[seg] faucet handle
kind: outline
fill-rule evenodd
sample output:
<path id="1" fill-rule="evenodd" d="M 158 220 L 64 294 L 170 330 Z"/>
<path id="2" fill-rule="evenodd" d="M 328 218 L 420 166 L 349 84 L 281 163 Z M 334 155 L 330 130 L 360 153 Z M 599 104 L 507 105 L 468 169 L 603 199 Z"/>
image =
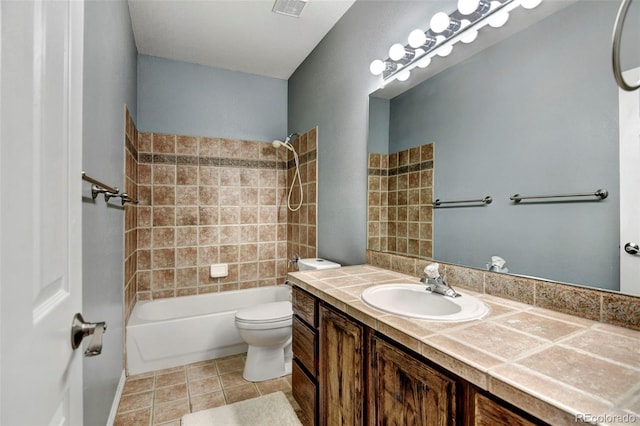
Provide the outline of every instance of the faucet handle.
<path id="1" fill-rule="evenodd" d="M 432 279 L 436 279 L 440 277 L 439 270 L 439 264 L 437 263 L 430 263 L 424 268 L 424 272 L 428 278 Z"/>

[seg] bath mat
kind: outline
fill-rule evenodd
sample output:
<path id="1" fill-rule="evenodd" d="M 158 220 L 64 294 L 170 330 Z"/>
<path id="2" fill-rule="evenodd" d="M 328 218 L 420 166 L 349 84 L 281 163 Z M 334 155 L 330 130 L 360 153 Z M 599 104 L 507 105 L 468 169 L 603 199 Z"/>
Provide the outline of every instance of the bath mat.
<path id="1" fill-rule="evenodd" d="M 181 421 L 181 426 L 271 426 L 275 425 L 282 426 L 302 426 L 289 402 L 283 392 L 278 392 L 247 400 L 241 401 L 231 404 L 184 415 Z"/>

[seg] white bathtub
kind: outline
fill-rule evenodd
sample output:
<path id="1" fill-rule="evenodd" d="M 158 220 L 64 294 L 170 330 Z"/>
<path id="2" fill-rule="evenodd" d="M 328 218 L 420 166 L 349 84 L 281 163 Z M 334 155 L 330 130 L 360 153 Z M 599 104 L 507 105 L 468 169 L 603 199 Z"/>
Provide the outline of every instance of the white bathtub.
<path id="1" fill-rule="evenodd" d="M 235 312 L 240 309 L 258 304 L 290 300 L 292 290 L 286 285 L 259 288 L 140 302 L 136 303 L 126 328 L 126 352 L 129 375 L 142 373 L 245 352 L 247 347 L 240 337 L 235 326 Z"/>

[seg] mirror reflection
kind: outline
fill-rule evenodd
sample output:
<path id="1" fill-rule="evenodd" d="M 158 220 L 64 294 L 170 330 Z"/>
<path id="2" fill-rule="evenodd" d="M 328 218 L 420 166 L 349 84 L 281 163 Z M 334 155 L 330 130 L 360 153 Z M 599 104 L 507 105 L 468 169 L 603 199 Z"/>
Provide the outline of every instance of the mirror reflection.
<path id="1" fill-rule="evenodd" d="M 433 199 L 460 200 L 492 197 L 493 203 L 443 206 L 423 216 L 432 219 L 432 258 L 446 262 L 486 269 L 493 255 L 503 258 L 510 273 L 614 290 L 620 290 L 620 224 L 619 157 L 626 154 L 619 149 L 619 91 L 612 74 L 611 59 L 611 36 L 619 1 L 597 0 L 576 3 L 445 70 L 390 100 L 378 98 L 374 92 L 370 98 L 369 153 L 392 154 L 433 143 Z M 623 70 L 640 67 L 640 6 L 635 2 L 629 11 L 622 46 Z M 523 195 L 589 193 L 600 189 L 608 190 L 608 198 L 575 198 L 513 202 L 509 198 L 515 194 Z M 391 237 L 393 244 L 373 246 L 369 238 L 369 249 L 395 252 L 411 238 L 410 224 Z M 419 219 L 413 229 L 428 222 Z M 429 258 L 420 252 L 415 256 Z"/>

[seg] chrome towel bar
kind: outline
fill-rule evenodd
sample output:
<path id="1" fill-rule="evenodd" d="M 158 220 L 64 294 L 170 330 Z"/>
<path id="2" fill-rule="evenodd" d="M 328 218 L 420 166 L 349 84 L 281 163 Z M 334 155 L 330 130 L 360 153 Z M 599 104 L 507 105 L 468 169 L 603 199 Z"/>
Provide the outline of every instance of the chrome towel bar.
<path id="1" fill-rule="evenodd" d="M 516 203 L 518 203 L 523 200 L 534 199 L 564 198 L 585 197 L 597 197 L 597 201 L 604 199 L 608 197 L 608 190 L 599 189 L 594 192 L 588 193 L 562 194 L 552 195 L 545 195 L 523 196 L 517 193 L 509 198 Z"/>
<path id="2" fill-rule="evenodd" d="M 102 182 L 87 175 L 85 171 L 82 171 L 82 179 L 91 183 L 96 186 L 95 191 L 92 186 L 92 196 L 94 200 L 99 193 L 109 192 L 113 194 L 117 194 L 120 190 L 116 187 L 112 187 L 103 183 Z"/>
<path id="3" fill-rule="evenodd" d="M 95 200 L 100 193 L 104 195 L 105 202 L 107 202 L 112 198 L 121 198 L 121 202 L 123 206 L 127 203 L 138 204 L 139 201 L 130 197 L 127 193 L 120 193 L 120 190 L 116 187 L 112 187 L 103 183 L 100 181 L 87 175 L 85 171 L 82 171 L 82 179 L 91 183 L 92 183 L 92 191 L 91 191 L 93 200 Z"/>
<path id="4" fill-rule="evenodd" d="M 481 203 L 485 205 L 489 204 L 493 201 L 491 196 L 487 196 L 481 199 L 466 200 L 446 201 L 441 201 L 440 199 L 436 199 L 433 203 L 433 207 L 437 207 L 443 204 L 449 204 L 470 203 Z"/>

